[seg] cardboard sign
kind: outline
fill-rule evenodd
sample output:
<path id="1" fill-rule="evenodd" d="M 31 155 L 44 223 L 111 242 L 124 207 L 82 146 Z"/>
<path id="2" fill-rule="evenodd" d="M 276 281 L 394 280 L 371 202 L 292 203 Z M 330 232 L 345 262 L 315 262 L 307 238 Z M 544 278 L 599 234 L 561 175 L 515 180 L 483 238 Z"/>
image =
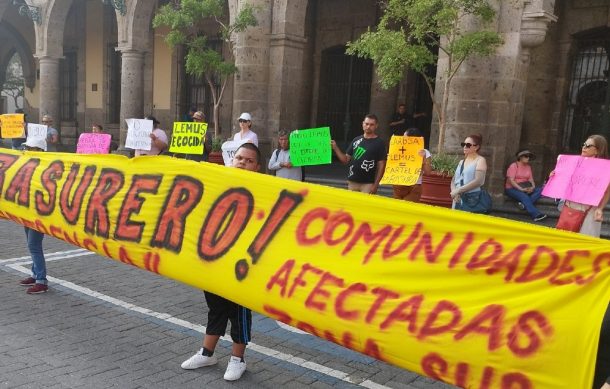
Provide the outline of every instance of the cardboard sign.
<path id="1" fill-rule="evenodd" d="M 47 140 L 47 136 L 48 126 L 39 124 L 29 123 L 27 125 L 27 138 L 28 140 L 32 139 L 36 139 Z"/>
<path id="2" fill-rule="evenodd" d="M 302 166 L 328 164 L 331 163 L 332 152 L 330 143 L 331 143 L 330 127 L 322 127 L 320 128 L 297 130 L 291 132 L 289 140 L 290 144 L 290 160 L 293 166 Z"/>
<path id="3" fill-rule="evenodd" d="M 174 122 L 172 136 L 170 144 L 169 151 L 174 153 L 203 155 L 204 150 L 205 136 L 207 131 L 208 125 L 207 123 L 199 122 Z"/>
<path id="4" fill-rule="evenodd" d="M 548 181 L 543 190 L 542 194 L 547 197 L 564 199 L 587 205 L 598 206 L 606 190 L 610 184 L 610 160 L 598 158 L 591 158 L 574 155 L 558 155 L 557 162 L 553 176 Z"/>
<path id="5" fill-rule="evenodd" d="M 246 142 L 238 141 L 227 141 L 222 144 L 221 150 L 222 148 L 222 154 L 225 165 L 226 166 L 232 166 L 232 161 L 235 154 L 240 145 Z"/>
<path id="6" fill-rule="evenodd" d="M 125 147 L 137 150 L 151 150 L 151 140 L 150 136 L 153 130 L 153 121 L 144 119 L 126 119 L 128 130 L 125 145 Z"/>
<path id="7" fill-rule="evenodd" d="M 388 156 L 385 169 L 384 175 L 380 183 L 386 184 L 410 186 L 416 184 L 420 175 L 423 161 L 423 157 L 418 154 L 420 150 L 424 149 L 424 137 L 416 137 L 398 136 L 394 135 L 391 138 Z"/>
<path id="8" fill-rule="evenodd" d="M 110 150 L 111 140 L 111 134 L 93 133 L 84 133 L 79 136 L 76 153 L 81 154 L 108 154 Z"/>
<path id="9" fill-rule="evenodd" d="M 5 151 L 0 153 L 0 216 L 121 262 L 209 291 L 275 319 L 369 356 L 463 388 L 558 389 L 591 388 L 601 324 L 610 296 L 610 241 L 510 220 L 358 193 L 209 164 L 193 169 L 190 162 L 168 157 L 130 159 L 117 155 L 85 155 Z"/>
<path id="10" fill-rule="evenodd" d="M 3 138 L 25 138 L 24 119 L 24 114 L 4 114 L 0 116 L 1 134 Z"/>

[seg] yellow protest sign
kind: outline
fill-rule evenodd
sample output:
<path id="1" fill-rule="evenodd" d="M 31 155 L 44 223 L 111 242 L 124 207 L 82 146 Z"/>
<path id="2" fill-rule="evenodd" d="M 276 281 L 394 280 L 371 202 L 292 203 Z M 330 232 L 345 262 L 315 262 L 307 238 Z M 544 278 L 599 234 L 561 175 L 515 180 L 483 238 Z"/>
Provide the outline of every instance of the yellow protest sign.
<path id="1" fill-rule="evenodd" d="M 4 114 L 0 116 L 0 121 L 2 138 L 21 138 L 25 137 L 24 122 L 24 114 Z"/>
<path id="2" fill-rule="evenodd" d="M 171 152 L 185 154 L 196 154 L 201 155 L 204 151 L 205 135 L 208 127 L 208 123 L 198 122 L 174 122 L 173 130 L 169 150 Z"/>
<path id="3" fill-rule="evenodd" d="M 417 153 L 424 148 L 424 141 L 423 137 L 417 137 L 397 136 L 393 135 L 390 141 L 388 157 L 386 164 L 384 175 L 380 183 L 382 184 L 403 185 L 408 186 L 416 184 L 421 173 L 423 158 Z"/>
<path id="4" fill-rule="evenodd" d="M 604 240 L 513 221 L 287 180 L 231 168 L 164 157 L 126 159 L 122 156 L 19 152 L 0 151 L 0 214 L 12 220 L 106 256 L 218 294 L 281 321 L 370 356 L 464 388 L 591 388 L 601 320 L 610 298 L 610 244 Z"/>

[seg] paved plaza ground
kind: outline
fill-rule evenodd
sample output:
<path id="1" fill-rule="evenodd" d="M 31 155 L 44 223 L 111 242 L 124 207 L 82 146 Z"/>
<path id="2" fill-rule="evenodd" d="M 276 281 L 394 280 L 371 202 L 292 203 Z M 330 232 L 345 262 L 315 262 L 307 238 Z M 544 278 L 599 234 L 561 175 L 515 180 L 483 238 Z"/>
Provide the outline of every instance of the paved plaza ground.
<path id="1" fill-rule="evenodd" d="M 43 243 L 46 254 L 50 289 L 46 294 L 28 296 L 17 281 L 29 275 L 30 262 L 25 243 L 23 228 L 11 222 L 0 220 L 0 388 L 176 388 L 348 388 L 352 387 L 413 389 L 418 388 L 451 388 L 446 385 L 367 357 L 307 334 L 295 332 L 262 315 L 254 314 L 253 338 L 246 355 L 248 369 L 240 381 L 229 383 L 223 380 L 223 376 L 230 351 L 230 341 L 222 340 L 216 352 L 220 360 L 218 365 L 190 371 L 182 370 L 179 364 L 200 348 L 207 308 L 201 291 L 154 274 L 104 258 L 47 236 Z"/>

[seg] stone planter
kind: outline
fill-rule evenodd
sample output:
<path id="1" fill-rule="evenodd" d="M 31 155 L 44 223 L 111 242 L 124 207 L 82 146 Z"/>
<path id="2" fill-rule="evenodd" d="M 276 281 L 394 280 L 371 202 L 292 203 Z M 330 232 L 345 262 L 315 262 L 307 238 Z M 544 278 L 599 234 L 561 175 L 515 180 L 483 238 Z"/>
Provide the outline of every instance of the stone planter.
<path id="1" fill-rule="evenodd" d="M 422 180 L 422 193 L 420 199 L 421 203 L 429 204 L 449 208 L 452 206 L 452 200 L 450 196 L 451 189 L 450 188 L 452 177 L 450 177 L 432 174 L 428 175 L 424 174 Z"/>
<path id="2" fill-rule="evenodd" d="M 224 160 L 221 151 L 211 151 L 209 154 L 208 158 L 208 162 L 217 164 L 225 166 L 224 165 Z"/>

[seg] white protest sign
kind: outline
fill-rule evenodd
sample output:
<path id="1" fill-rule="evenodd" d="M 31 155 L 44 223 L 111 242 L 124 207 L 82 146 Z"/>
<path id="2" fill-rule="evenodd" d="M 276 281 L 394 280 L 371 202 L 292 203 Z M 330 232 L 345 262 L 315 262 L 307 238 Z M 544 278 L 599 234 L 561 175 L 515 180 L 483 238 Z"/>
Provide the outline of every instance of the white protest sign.
<path id="1" fill-rule="evenodd" d="M 222 154 L 225 166 L 232 166 L 232 161 L 236 151 L 244 142 L 238 141 L 227 141 L 222 144 L 221 150 L 222 148 Z"/>
<path id="2" fill-rule="evenodd" d="M 45 140 L 46 142 L 47 136 L 47 131 L 48 127 L 45 125 L 31 123 L 27 123 L 27 140 L 34 139 L 38 139 Z"/>
<path id="3" fill-rule="evenodd" d="M 150 135 L 153 130 L 153 121 L 144 119 L 126 119 L 126 121 L 128 128 L 125 146 L 127 148 L 143 150 L 151 150 L 151 140 Z"/>

